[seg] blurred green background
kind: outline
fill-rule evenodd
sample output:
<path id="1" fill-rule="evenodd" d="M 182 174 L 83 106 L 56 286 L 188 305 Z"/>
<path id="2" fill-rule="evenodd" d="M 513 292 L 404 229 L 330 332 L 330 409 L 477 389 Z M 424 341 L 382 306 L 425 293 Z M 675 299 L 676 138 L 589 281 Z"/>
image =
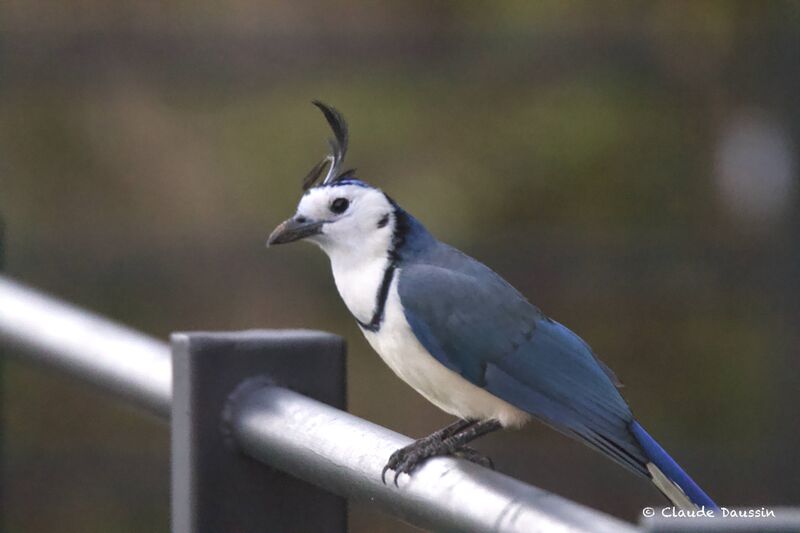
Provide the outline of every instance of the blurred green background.
<path id="1" fill-rule="evenodd" d="M 391 374 L 368 346 L 337 296 L 324 254 L 306 245 L 265 250 L 266 235 L 297 205 L 301 178 L 326 150 L 327 126 L 309 101 L 318 98 L 341 109 L 351 126 L 350 162 L 363 178 L 383 188 L 441 238 L 489 264 L 550 315 L 581 334 L 627 385 L 624 392 L 640 420 L 713 497 L 726 506 L 799 503 L 800 259 L 797 141 L 800 128 L 800 2 L 708 2 L 359 2 L 235 0 L 229 2 L 4 0 L 0 6 L 0 211 L 7 225 L 6 264 L 10 276 L 161 338 L 176 330 L 304 327 L 333 331 L 348 338 L 350 412 L 413 436 L 423 436 L 449 420 Z M 7 532 L 169 531 L 169 450 L 167 427 L 144 418 L 71 381 L 11 360 L 5 372 L 5 518 Z M 522 431 L 494 434 L 478 442 L 503 472 L 628 520 L 638 520 L 641 506 L 665 504 L 656 491 L 600 456 L 536 423 Z M 362 504 L 351 505 L 352 532 L 410 531 Z"/>

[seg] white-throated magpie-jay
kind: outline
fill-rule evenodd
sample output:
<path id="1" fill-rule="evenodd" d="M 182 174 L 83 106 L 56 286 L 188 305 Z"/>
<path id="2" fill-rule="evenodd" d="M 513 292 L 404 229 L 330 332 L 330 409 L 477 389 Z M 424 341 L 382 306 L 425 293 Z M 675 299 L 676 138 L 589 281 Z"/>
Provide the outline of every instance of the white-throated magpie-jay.
<path id="1" fill-rule="evenodd" d="M 465 445 L 471 440 L 502 427 L 519 427 L 535 418 L 594 448 L 636 474 L 650 479 L 674 504 L 682 508 L 717 506 L 638 423 L 618 390 L 619 382 L 582 339 L 564 326 L 547 317 L 501 277 L 480 262 L 437 240 L 414 218 L 380 190 L 354 177 L 354 171 L 341 169 L 349 138 L 345 121 L 335 109 L 316 101 L 332 128 L 331 153 L 313 168 L 303 182 L 304 194 L 293 217 L 280 224 L 267 240 L 270 246 L 304 239 L 317 244 L 329 256 L 336 287 L 369 343 L 397 375 L 436 406 L 458 418 L 455 423 L 392 454 L 383 472 L 394 470 L 396 484 L 399 474 L 408 473 L 430 456 L 455 454 L 484 465 L 490 461 Z M 326 176 L 316 184 L 326 167 Z"/>

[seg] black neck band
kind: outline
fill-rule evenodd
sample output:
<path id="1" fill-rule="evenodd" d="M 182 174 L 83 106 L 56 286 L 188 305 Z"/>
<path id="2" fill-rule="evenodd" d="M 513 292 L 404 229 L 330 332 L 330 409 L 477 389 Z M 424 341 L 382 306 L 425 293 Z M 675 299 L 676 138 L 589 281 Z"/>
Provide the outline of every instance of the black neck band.
<path id="1" fill-rule="evenodd" d="M 358 323 L 365 330 L 376 332 L 380 329 L 384 314 L 385 306 L 390 286 L 393 280 L 396 264 L 391 261 L 384 272 L 384 275 L 376 297 L 376 306 L 371 320 L 368 324 L 356 319 Z"/>
<path id="2" fill-rule="evenodd" d="M 401 259 L 400 251 L 405 242 L 406 235 L 409 230 L 409 224 L 406 213 L 390 199 L 389 200 L 394 206 L 394 213 L 395 225 L 392 240 L 392 246 L 388 253 L 389 262 L 385 270 L 381 284 L 376 295 L 376 303 L 372 318 L 368 324 L 356 319 L 360 327 L 368 331 L 375 332 L 379 331 L 384 317 L 385 307 L 389 292 L 389 289 L 393 280 L 395 272 Z"/>

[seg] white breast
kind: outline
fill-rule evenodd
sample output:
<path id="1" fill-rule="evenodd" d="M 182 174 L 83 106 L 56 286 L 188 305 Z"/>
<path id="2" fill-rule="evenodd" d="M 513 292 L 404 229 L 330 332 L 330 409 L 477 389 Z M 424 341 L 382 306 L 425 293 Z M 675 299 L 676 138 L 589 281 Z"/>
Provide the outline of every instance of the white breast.
<path id="1" fill-rule="evenodd" d="M 364 331 L 365 337 L 373 348 L 387 364 L 398 376 L 435 405 L 446 412 L 464 419 L 496 419 L 505 426 L 519 427 L 530 419 L 530 415 L 471 383 L 436 360 L 417 339 L 406 320 L 397 290 L 397 281 L 401 272 L 397 270 L 388 295 L 383 322 L 378 332 Z M 374 305 L 375 292 L 372 296 Z"/>

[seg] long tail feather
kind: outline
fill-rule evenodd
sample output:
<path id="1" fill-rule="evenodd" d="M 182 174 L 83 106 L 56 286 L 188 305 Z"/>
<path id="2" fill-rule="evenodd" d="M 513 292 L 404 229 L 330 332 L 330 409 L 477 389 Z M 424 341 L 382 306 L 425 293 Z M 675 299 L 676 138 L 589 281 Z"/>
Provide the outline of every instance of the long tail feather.
<path id="1" fill-rule="evenodd" d="M 650 461 L 646 466 L 654 483 L 665 496 L 672 501 L 674 505 L 682 509 L 692 509 L 702 507 L 718 510 L 720 508 L 716 504 L 642 427 L 634 420 L 630 427 L 631 432 L 641 446 L 646 456 Z"/>

